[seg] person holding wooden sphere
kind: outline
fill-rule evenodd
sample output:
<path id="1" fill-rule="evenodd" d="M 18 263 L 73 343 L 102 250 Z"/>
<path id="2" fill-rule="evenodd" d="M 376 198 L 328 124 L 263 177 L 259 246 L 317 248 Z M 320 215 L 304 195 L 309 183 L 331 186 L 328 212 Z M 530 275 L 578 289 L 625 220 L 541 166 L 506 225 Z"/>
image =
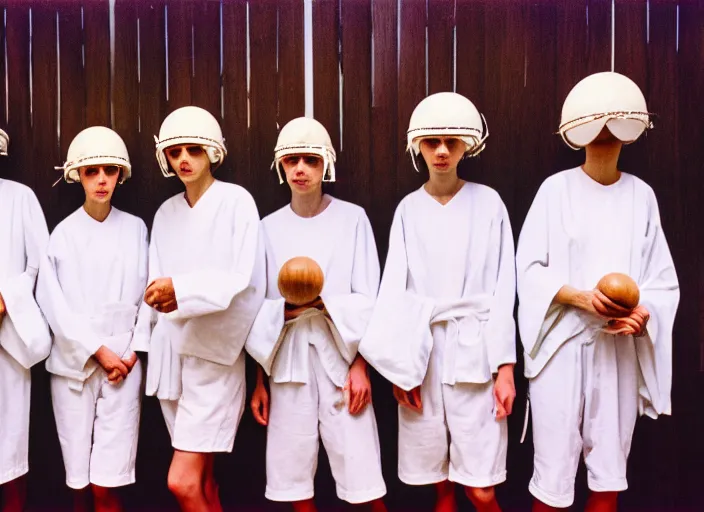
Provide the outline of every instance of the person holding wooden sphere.
<path id="1" fill-rule="evenodd" d="M 679 299 L 678 279 L 661 223 L 657 199 L 651 187 L 635 175 L 620 171 L 617 165 L 623 145 L 633 143 L 651 125 L 645 99 L 638 85 L 627 77 L 611 71 L 589 75 L 574 86 L 563 103 L 560 133 L 568 147 L 586 150 L 583 165 L 552 175 L 541 184 L 519 236 L 516 259 L 519 304 L 518 322 L 525 355 L 525 374 L 529 381 L 530 410 L 533 428 L 534 474 L 528 487 L 534 498 L 533 511 L 569 508 L 574 499 L 574 485 L 580 454 L 585 458 L 591 492 L 586 509 L 590 511 L 616 511 L 618 493 L 628 488 L 626 469 L 632 434 L 638 415 L 644 413 L 653 418 L 670 412 L 672 330 Z"/>
<path id="2" fill-rule="evenodd" d="M 324 276 L 321 268 L 313 259 L 303 256 L 298 256 L 286 261 L 279 272 L 278 277 L 278 288 L 281 295 L 286 301 L 287 305 L 299 307 L 315 304 L 315 306 L 321 305 L 320 294 L 323 288 L 324 282 Z M 292 314 L 293 309 L 287 308 L 288 315 L 293 319 L 296 315 Z"/>
<path id="3" fill-rule="evenodd" d="M 312 118 L 297 118 L 286 124 L 279 134 L 273 163 L 281 184 L 285 179 L 291 191 L 291 203 L 262 219 L 267 261 L 267 295 L 247 340 L 246 348 L 258 363 L 257 384 L 250 403 L 256 422 L 268 426 L 266 457 L 267 484 L 265 496 L 272 501 L 291 502 L 295 511 L 315 511 L 313 484 L 320 440 L 326 449 L 340 499 L 353 504 L 369 504 L 374 511 L 386 511 L 382 498 L 386 492 L 381 466 L 375 415 L 371 403 L 371 388 L 366 361 L 357 353 L 357 347 L 367 325 L 379 286 L 379 262 L 370 222 L 362 208 L 324 193 L 322 184 L 335 180 L 335 153 L 329 136 L 322 124 Z"/>

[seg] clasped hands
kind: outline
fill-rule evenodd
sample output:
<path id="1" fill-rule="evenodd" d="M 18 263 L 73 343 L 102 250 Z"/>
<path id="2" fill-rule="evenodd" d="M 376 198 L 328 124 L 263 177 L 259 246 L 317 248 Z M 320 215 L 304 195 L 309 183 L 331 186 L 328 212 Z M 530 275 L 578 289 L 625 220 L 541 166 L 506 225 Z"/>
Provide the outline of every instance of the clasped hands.
<path id="1" fill-rule="evenodd" d="M 133 352 L 126 358 L 121 358 L 114 352 L 105 346 L 101 346 L 94 355 L 95 358 L 108 375 L 108 379 L 110 383 L 116 385 L 124 380 L 138 361 L 137 355 Z M 145 292 L 144 299 L 146 303 L 157 311 L 164 313 L 168 313 L 177 309 L 177 303 L 173 283 L 171 278 L 158 278 L 150 283 Z"/>
<path id="2" fill-rule="evenodd" d="M 623 307 L 612 301 L 597 289 L 586 293 L 591 295 L 590 307 L 585 308 L 592 313 L 608 319 L 607 328 L 603 330 L 609 334 L 640 336 L 645 333 L 650 314 L 643 305 L 639 305 L 632 310 Z"/>
<path id="3" fill-rule="evenodd" d="M 116 385 L 122 382 L 131 371 L 138 360 L 136 353 L 132 352 L 128 358 L 122 358 L 103 344 L 95 353 L 93 357 L 95 358 L 108 375 L 108 380 L 111 384 Z"/>

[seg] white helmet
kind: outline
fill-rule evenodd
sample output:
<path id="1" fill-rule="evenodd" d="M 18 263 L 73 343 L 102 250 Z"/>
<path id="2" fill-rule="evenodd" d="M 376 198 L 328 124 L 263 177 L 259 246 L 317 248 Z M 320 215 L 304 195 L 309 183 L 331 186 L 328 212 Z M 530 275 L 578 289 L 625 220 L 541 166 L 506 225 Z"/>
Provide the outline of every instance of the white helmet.
<path id="1" fill-rule="evenodd" d="M 75 183 L 80 181 L 79 168 L 88 166 L 103 165 L 115 165 L 122 168 L 120 183 L 124 183 L 131 175 L 131 164 L 126 146 L 122 138 L 112 129 L 102 126 L 92 126 L 83 130 L 76 135 L 68 148 L 66 161 L 63 166 L 55 168 L 63 171 L 63 176 L 66 182 Z"/>
<path id="2" fill-rule="evenodd" d="M 170 168 L 164 150 L 169 147 L 181 144 L 193 144 L 203 146 L 214 170 L 221 165 L 227 153 L 225 143 L 220 126 L 215 117 L 206 110 L 196 106 L 185 106 L 174 111 L 167 116 L 162 123 L 158 137 L 155 136 L 156 148 L 156 157 L 162 172 L 165 177 L 175 176 L 174 172 Z"/>
<path id="3" fill-rule="evenodd" d="M 8 156 L 9 136 L 4 130 L 0 129 L 0 155 L 4 156 Z"/>
<path id="4" fill-rule="evenodd" d="M 429 95 L 418 104 L 411 115 L 407 137 L 407 150 L 411 152 L 414 167 L 417 171 L 416 157 L 420 152 L 420 142 L 423 138 L 445 136 L 455 136 L 464 141 L 467 147 L 465 156 L 476 156 L 485 148 L 485 141 L 488 136 L 488 128 L 485 120 L 471 101 L 462 95 L 452 92 L 443 92 Z"/>
<path id="5" fill-rule="evenodd" d="M 336 154 L 329 135 L 324 126 L 314 118 L 299 117 L 288 122 L 280 131 L 275 149 L 275 158 L 271 168 L 275 167 L 278 175 L 280 184 L 284 182 L 281 169 L 281 161 L 283 157 L 293 154 L 312 154 L 319 155 L 323 160 L 324 171 L 323 181 L 335 182 L 335 168 Z"/>
<path id="6" fill-rule="evenodd" d="M 639 87 L 629 77 L 613 72 L 599 72 L 583 79 L 572 88 L 563 105 L 559 132 L 566 144 L 574 149 L 579 149 L 591 143 L 606 125 L 613 135 L 624 143 L 634 142 L 646 129 L 652 127 L 644 96 Z"/>

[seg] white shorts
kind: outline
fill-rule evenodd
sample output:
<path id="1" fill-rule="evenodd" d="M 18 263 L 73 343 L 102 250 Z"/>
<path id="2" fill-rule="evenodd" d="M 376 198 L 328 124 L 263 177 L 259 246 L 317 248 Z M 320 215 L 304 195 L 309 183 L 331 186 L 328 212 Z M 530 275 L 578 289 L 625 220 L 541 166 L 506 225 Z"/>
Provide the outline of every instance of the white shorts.
<path id="1" fill-rule="evenodd" d="M 12 481 L 28 472 L 28 456 L 30 409 L 31 373 L 14 360 L 4 349 L 0 346 L 0 485 Z"/>
<path id="2" fill-rule="evenodd" d="M 398 472 L 400 480 L 409 485 L 426 485 L 449 480 L 468 487 L 483 488 L 496 485 L 506 480 L 507 433 L 507 420 L 495 420 L 495 401 L 493 391 L 494 381 L 481 384 L 459 383 L 452 385 L 442 384 L 442 368 L 444 341 L 444 331 L 434 327 L 434 346 L 431 354 L 427 372 L 421 387 L 422 412 L 418 413 L 399 406 L 399 453 Z"/>
<path id="3" fill-rule="evenodd" d="M 593 491 L 622 491 L 627 488 L 626 465 L 638 411 L 638 370 L 635 365 L 619 365 L 618 361 L 635 361 L 635 354 L 625 354 L 635 350 L 632 340 L 601 336 L 592 343 L 584 344 L 578 339 L 570 340 L 560 348 L 541 372 L 531 380 L 529 386 L 534 448 L 534 473 L 529 485 L 530 493 L 544 503 L 553 507 L 566 508 L 573 504 L 575 479 L 581 453 L 583 454 L 588 473 L 588 486 Z"/>
<path id="4" fill-rule="evenodd" d="M 386 486 L 382 475 L 378 434 L 373 406 L 369 405 L 358 415 L 352 416 L 342 401 L 342 390 L 336 387 L 325 372 L 314 347 L 309 346 L 309 375 L 307 384 L 270 382 L 271 395 L 266 457 L 267 482 L 265 496 L 272 501 L 290 502 L 308 499 L 314 497 L 314 478 L 317 468 L 319 444 L 321 439 L 327 453 L 339 498 L 350 503 L 365 503 L 386 495 Z"/>
<path id="5" fill-rule="evenodd" d="M 105 371 L 100 367 L 85 381 L 81 391 L 69 388 L 69 379 L 56 375 L 51 376 L 52 403 L 66 472 L 66 486 L 75 489 L 81 489 L 91 484 L 111 488 L 135 483 L 135 467 L 141 406 L 142 366 L 138 360 L 127 378 L 117 385 L 109 383 Z"/>
<path id="6" fill-rule="evenodd" d="M 172 440 L 172 445 L 176 450 L 200 453 L 232 452 L 235 436 L 244 408 L 246 395 L 245 376 L 245 355 L 244 350 L 232 366 L 225 366 L 192 356 L 180 356 L 181 365 L 182 393 L 179 400 L 160 400 L 163 415 Z"/>

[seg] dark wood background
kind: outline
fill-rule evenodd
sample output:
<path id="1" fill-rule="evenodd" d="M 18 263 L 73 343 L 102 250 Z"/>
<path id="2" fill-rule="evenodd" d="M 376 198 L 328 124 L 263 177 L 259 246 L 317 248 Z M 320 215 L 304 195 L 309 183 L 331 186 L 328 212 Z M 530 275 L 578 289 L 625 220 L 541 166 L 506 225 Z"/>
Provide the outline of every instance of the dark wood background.
<path id="1" fill-rule="evenodd" d="M 704 128 L 704 0 L 531 0 L 315 0 L 312 5 L 314 114 L 328 129 L 338 152 L 338 178 L 333 194 L 364 206 L 373 224 L 383 262 L 393 210 L 400 199 L 423 182 L 405 154 L 405 132 L 412 109 L 426 94 L 453 89 L 468 96 L 486 116 L 490 132 L 487 149 L 476 159 L 462 164 L 462 176 L 496 187 L 507 205 L 516 237 L 537 188 L 549 174 L 579 164 L 583 154 L 567 149 L 556 134 L 562 101 L 572 86 L 587 74 L 612 69 L 612 26 L 614 38 L 614 69 L 633 78 L 645 92 L 656 128 L 623 152 L 622 167 L 647 180 L 655 190 L 680 279 L 682 299 L 675 328 L 673 417 L 638 420 L 629 467 L 629 490 L 621 497 L 622 510 L 703 510 L 704 452 L 703 350 L 704 326 L 702 187 Z M 217 177 L 244 185 L 255 197 L 262 217 L 286 203 L 289 195 L 270 168 L 278 127 L 305 112 L 303 0 L 117 0 L 114 11 L 114 59 L 110 47 L 110 12 L 108 0 L 2 0 L 5 22 L 0 27 L 6 58 L 0 58 L 0 76 L 7 76 L 7 87 L 0 87 L 0 117 L 11 137 L 10 156 L 3 176 L 31 185 L 43 206 L 50 228 L 81 204 L 82 189 L 62 183 L 52 188 L 72 137 L 84 127 L 96 124 L 112 126 L 126 141 L 133 164 L 133 177 L 116 193 L 115 205 L 143 217 L 149 226 L 159 203 L 180 189 L 178 181 L 163 179 L 155 160 L 153 138 L 166 114 L 182 105 L 194 104 L 208 109 L 221 121 L 230 152 Z M 51 407 L 47 374 L 41 364 L 34 369 L 31 439 L 30 505 L 49 509 L 70 504 Z M 265 433 L 246 411 L 232 456 L 221 457 L 217 467 L 225 505 L 285 511 L 285 506 L 267 504 L 263 496 Z M 156 399 L 145 397 L 138 460 L 138 483 L 124 490 L 128 509 L 175 508 L 165 484 L 171 449 Z M 390 505 L 397 510 L 430 510 L 433 491 L 401 485 L 396 476 L 396 412 L 389 385 L 375 376 L 375 398 Z M 526 510 L 530 502 L 527 485 L 532 469 L 532 443 L 519 444 L 526 385 L 517 367 L 519 398 L 511 423 L 507 481 L 497 492 L 507 509 Z M 324 456 L 318 471 L 317 499 L 322 508 L 339 506 Z M 583 503 L 586 490 L 583 470 L 578 485 L 578 505 Z M 463 499 L 461 509 L 472 509 Z"/>

